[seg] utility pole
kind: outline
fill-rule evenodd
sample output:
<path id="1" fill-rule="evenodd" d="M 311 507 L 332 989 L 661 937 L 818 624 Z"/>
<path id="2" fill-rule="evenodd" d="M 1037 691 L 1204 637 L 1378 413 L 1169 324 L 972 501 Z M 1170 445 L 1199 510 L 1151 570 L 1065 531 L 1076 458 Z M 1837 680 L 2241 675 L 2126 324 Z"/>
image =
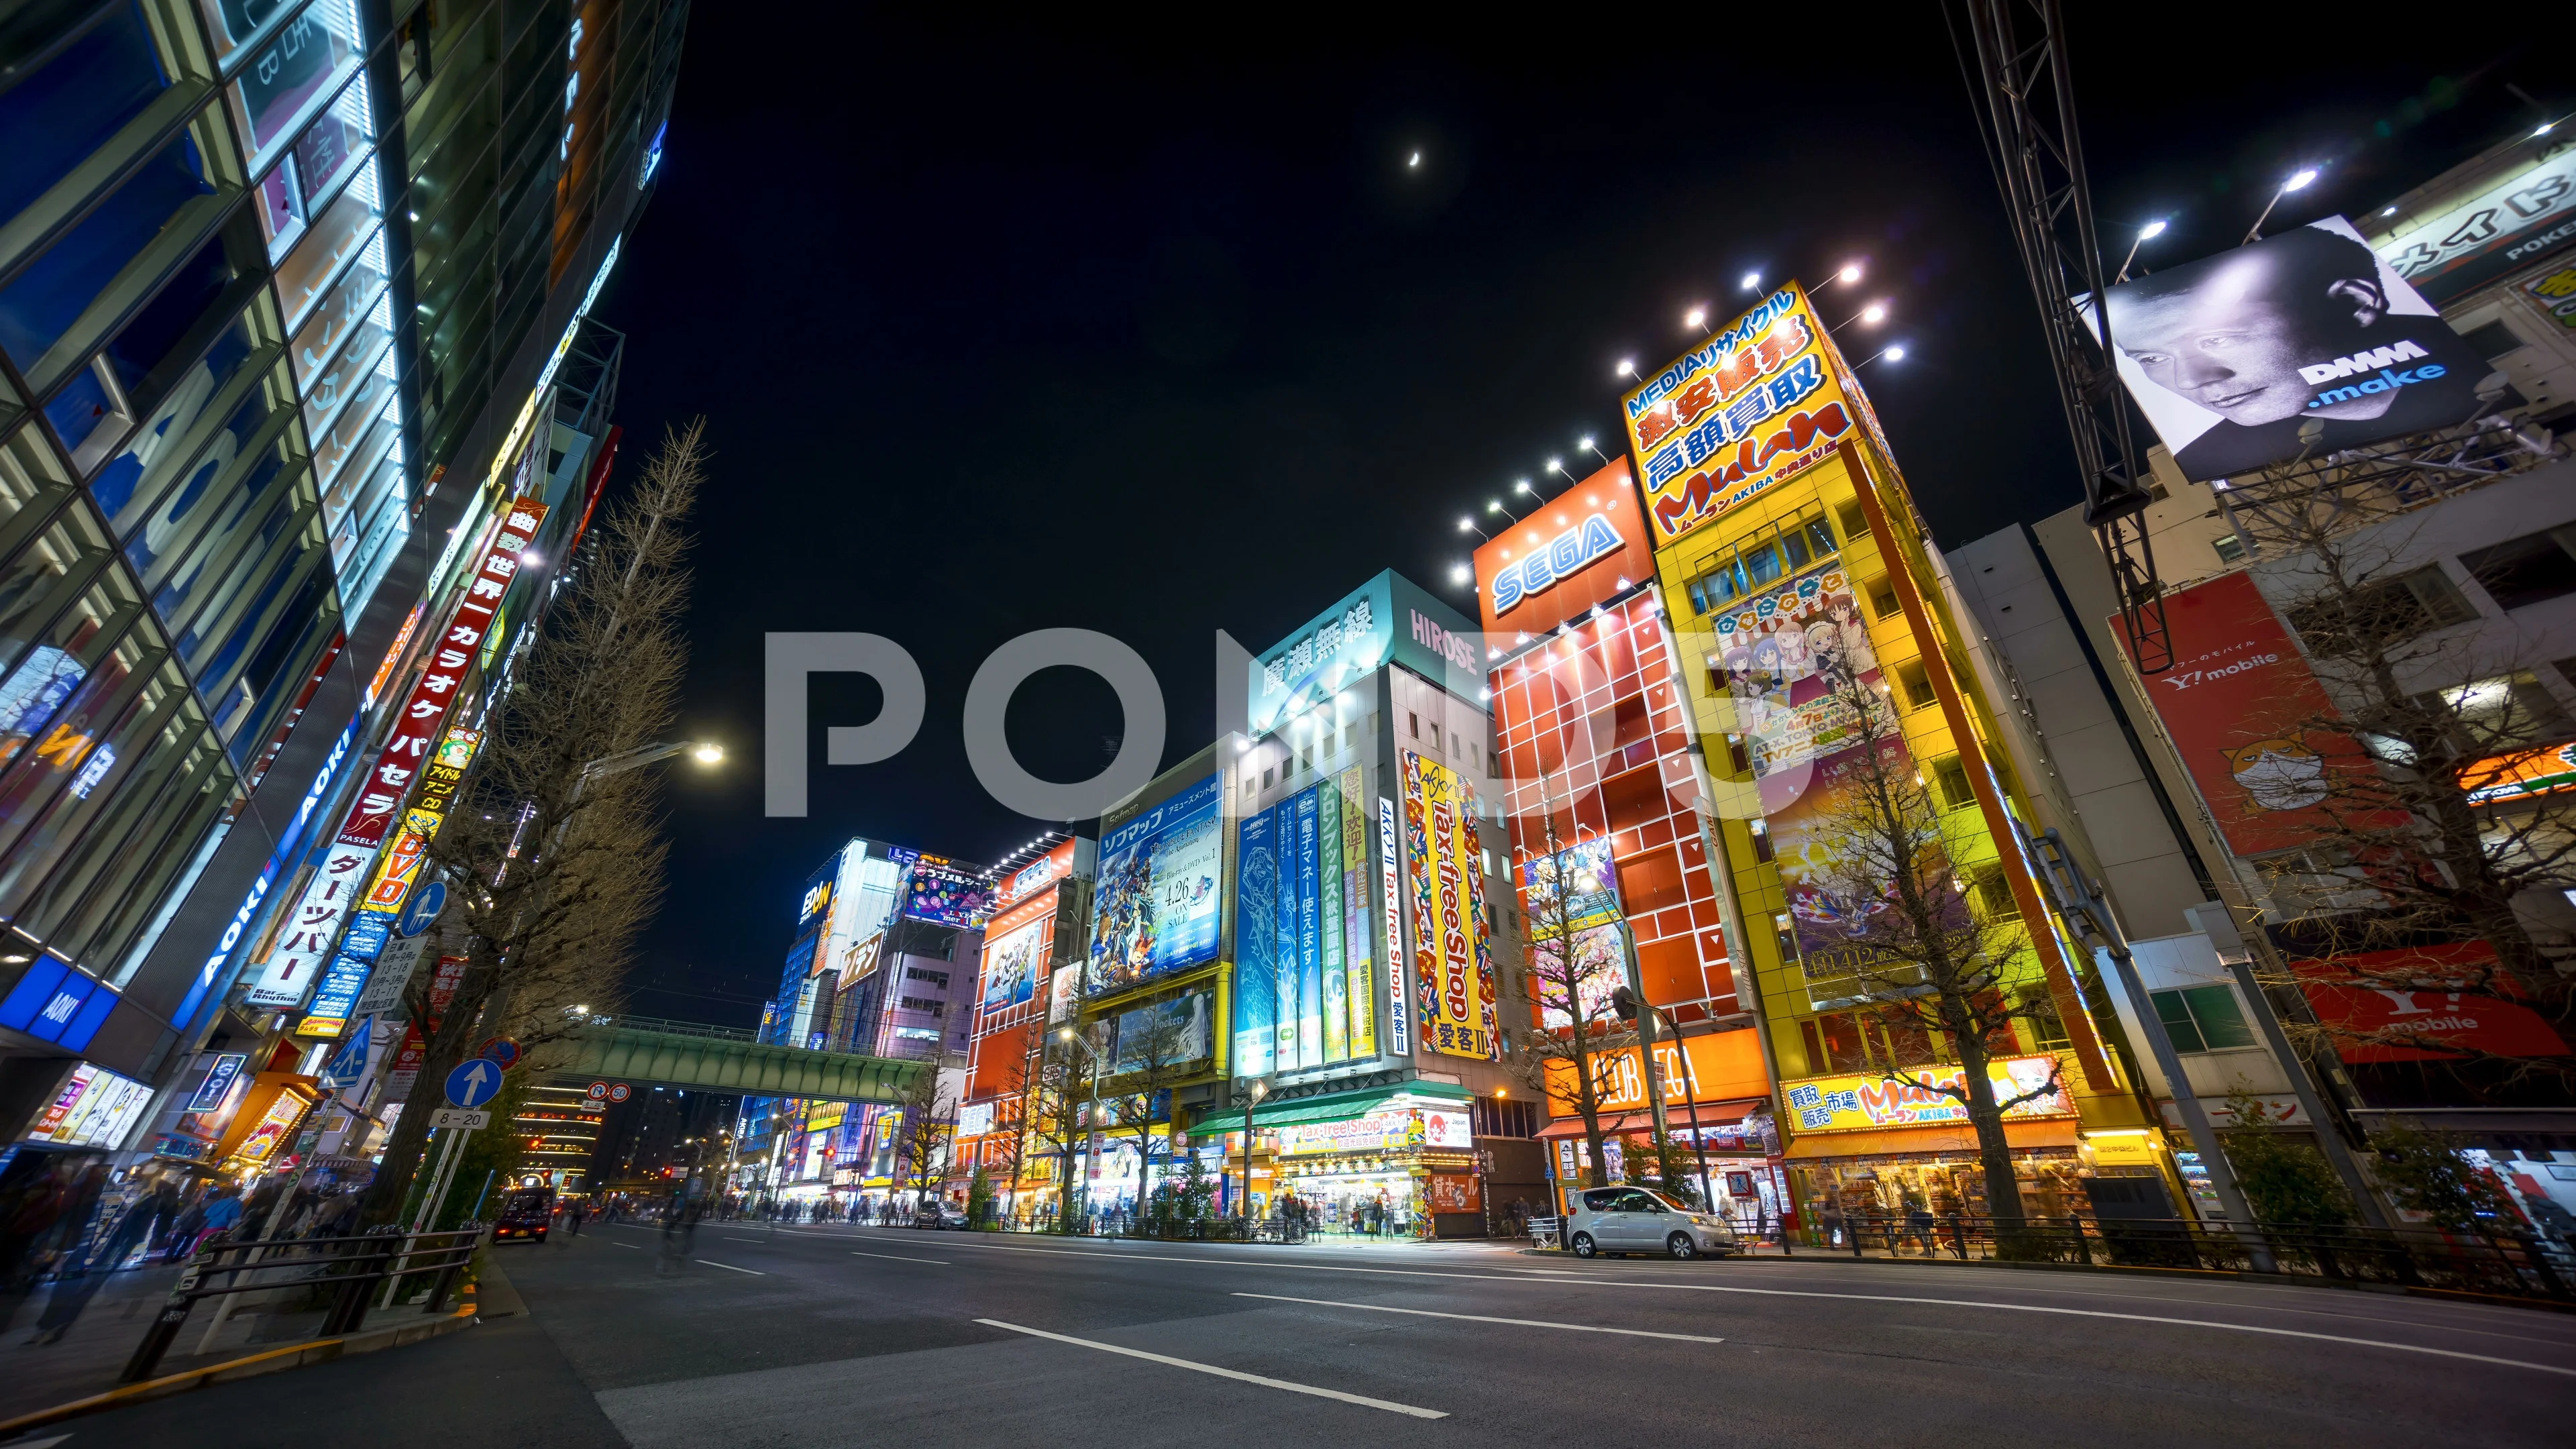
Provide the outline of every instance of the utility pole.
<path id="1" fill-rule="evenodd" d="M 1643 1072 L 1648 1098 L 1651 1121 L 1659 1152 L 1669 1142 L 1666 1103 L 1655 1061 L 1655 1013 L 1644 997 L 1641 969 L 1631 927 L 1624 918 L 1615 924 L 1621 947 L 1629 1001 L 1623 1008 L 1614 997 L 1614 1008 L 1624 1018 L 1634 1020 L 1639 1034 Z"/>
<path id="2" fill-rule="evenodd" d="M 2042 867 L 2037 874 L 2055 912 L 2077 939 L 2106 953 L 2165 1077 L 2224 1214 L 2245 1246 L 2255 1272 L 2275 1272 L 2273 1259 L 2239 1190 L 2231 1166 L 2136 969 L 2133 955 L 2099 886 L 2077 867 L 2054 826 L 2034 838 L 2016 816 L 2013 823 L 2029 853 Z"/>

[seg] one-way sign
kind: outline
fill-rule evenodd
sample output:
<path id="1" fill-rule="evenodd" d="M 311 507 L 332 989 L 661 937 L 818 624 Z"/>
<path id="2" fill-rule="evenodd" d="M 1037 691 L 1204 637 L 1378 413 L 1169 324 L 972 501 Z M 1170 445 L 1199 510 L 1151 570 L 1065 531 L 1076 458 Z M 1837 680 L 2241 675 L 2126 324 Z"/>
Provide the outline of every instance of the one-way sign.
<path id="1" fill-rule="evenodd" d="M 489 1059 L 477 1058 L 459 1065 L 448 1075 L 445 1085 L 446 1096 L 451 1104 L 468 1109 L 481 1107 L 497 1094 L 503 1078 L 503 1068 Z"/>

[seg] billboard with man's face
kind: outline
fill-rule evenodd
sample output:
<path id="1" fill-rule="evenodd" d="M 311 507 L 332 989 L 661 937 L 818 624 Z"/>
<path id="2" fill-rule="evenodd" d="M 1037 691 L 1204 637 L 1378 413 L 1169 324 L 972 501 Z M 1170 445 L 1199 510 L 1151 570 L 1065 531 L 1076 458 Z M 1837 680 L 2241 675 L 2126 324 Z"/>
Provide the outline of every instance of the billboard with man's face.
<path id="1" fill-rule="evenodd" d="M 2218 256 L 2134 279 L 2107 292 L 2120 376 L 2187 478 L 2200 482 L 2454 425 L 2480 411 L 2476 389 L 2490 368 L 2340 217 L 2322 220 Z M 2323 425 L 2311 440 L 2299 435 L 2312 418 Z"/>

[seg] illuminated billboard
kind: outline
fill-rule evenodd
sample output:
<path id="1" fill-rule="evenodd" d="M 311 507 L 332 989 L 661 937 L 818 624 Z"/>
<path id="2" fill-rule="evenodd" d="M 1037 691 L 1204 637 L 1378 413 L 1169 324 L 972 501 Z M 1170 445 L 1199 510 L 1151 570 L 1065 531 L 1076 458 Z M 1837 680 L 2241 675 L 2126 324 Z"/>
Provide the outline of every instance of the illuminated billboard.
<path id="1" fill-rule="evenodd" d="M 1033 1000 L 1039 978 L 1045 974 L 1053 916 L 1051 898 L 1040 909 L 1003 918 L 986 934 L 981 967 L 981 1009 L 991 1012 Z"/>
<path id="2" fill-rule="evenodd" d="M 1296 1070 L 1377 1055 L 1378 1048 L 1367 869 L 1367 825 L 1360 769 L 1353 768 L 1239 822 L 1236 893 L 1235 1071 L 1246 1076 Z"/>
<path id="3" fill-rule="evenodd" d="M 1247 690 L 1248 719 L 1256 733 L 1273 729 L 1281 717 L 1323 699 L 1386 662 L 1397 662 L 1465 699 L 1477 698 L 1483 686 L 1482 665 L 1473 636 L 1474 624 L 1447 604 L 1390 570 L 1375 577 L 1254 659 Z"/>
<path id="4" fill-rule="evenodd" d="M 1826 456 L 1860 422 L 1861 411 L 1840 385 L 1830 342 L 1807 297 L 1795 283 L 1783 287 L 1701 344 L 1649 378 L 1623 399 L 1624 422 L 1645 483 L 1647 521 L 1655 548 L 1661 548 Z"/>
<path id="5" fill-rule="evenodd" d="M 1214 1053 L 1213 1018 L 1215 995 L 1211 988 L 1197 988 L 1171 999 L 1124 1012 L 1116 1016 L 1116 1035 L 1111 1068 L 1112 1074 L 1126 1074 L 1157 1066 L 1168 1069 L 1210 1061 Z"/>
<path id="6" fill-rule="evenodd" d="M 906 916 L 948 926 L 971 927 L 980 925 L 991 916 L 993 892 L 985 882 L 943 858 L 923 855 L 911 865 L 911 886 L 901 913 Z"/>
<path id="7" fill-rule="evenodd" d="M 1482 627 L 1495 635 L 1539 634 L 1616 597 L 1653 577 L 1651 547 L 1626 463 L 1610 463 L 1494 536 L 1473 554 Z"/>
<path id="8" fill-rule="evenodd" d="M 1100 845 L 1100 870 L 1095 893 L 1089 987 L 1094 992 L 1121 988 L 1214 960 L 1218 949 L 1220 855 L 1219 808 L 1221 776 L 1211 775 L 1105 833 Z"/>
<path id="9" fill-rule="evenodd" d="M 1435 1052 L 1486 1059 L 1498 1055 L 1497 989 L 1486 929 L 1473 799 L 1460 775 L 1409 750 L 1402 754 L 1408 861 L 1411 873 L 1417 1015 L 1424 1040 Z"/>
<path id="10" fill-rule="evenodd" d="M 2121 377 L 2187 479 L 2204 481 L 2461 423 L 2482 410 L 2475 389 L 2491 368 L 2390 265 L 2373 253 L 2347 221 L 2334 216 L 2204 260 L 2139 277 L 2109 290 L 2111 328 Z"/>

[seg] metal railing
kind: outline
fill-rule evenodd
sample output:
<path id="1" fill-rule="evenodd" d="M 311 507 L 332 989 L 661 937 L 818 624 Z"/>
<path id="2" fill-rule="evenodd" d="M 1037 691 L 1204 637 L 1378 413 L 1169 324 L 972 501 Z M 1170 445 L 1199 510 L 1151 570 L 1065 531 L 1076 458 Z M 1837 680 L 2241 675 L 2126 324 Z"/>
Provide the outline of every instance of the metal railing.
<path id="1" fill-rule="evenodd" d="M 2257 1249 L 2269 1255 L 2274 1275 L 2575 1301 L 2576 1256 L 2562 1243 L 2522 1230 L 2453 1231 L 2430 1227 L 2378 1228 L 2344 1225 L 2213 1225 L 2185 1219 L 2028 1218 L 2017 1225 L 1987 1217 L 1867 1215 L 1848 1218 L 1830 1229 L 1809 1228 L 1801 1237 L 1808 1248 L 1860 1257 L 1917 1258 L 2256 1272 Z"/>
<path id="2" fill-rule="evenodd" d="M 293 1288 L 336 1288 L 314 1338 L 323 1340 L 356 1332 L 366 1319 L 372 1285 L 394 1278 L 429 1276 L 431 1283 L 423 1314 L 443 1313 L 457 1280 L 488 1225 L 472 1224 L 454 1231 L 410 1233 L 397 1226 L 378 1229 L 356 1238 L 213 1240 L 196 1250 L 119 1378 L 125 1384 L 150 1379 L 199 1299 Z M 225 1263 L 227 1255 L 263 1255 L 270 1249 L 284 1249 L 290 1257 L 251 1256 Z M 281 1277 L 260 1276 L 281 1269 L 305 1270 Z M 221 1286 L 208 1286 L 209 1278 L 225 1275 Z"/>

